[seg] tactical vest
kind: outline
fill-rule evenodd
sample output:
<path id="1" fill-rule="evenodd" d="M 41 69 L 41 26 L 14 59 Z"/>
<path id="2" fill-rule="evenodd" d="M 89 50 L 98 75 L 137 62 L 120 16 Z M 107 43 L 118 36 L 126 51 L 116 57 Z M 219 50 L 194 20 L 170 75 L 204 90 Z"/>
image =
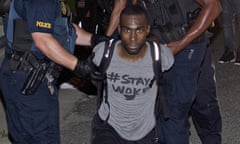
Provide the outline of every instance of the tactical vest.
<path id="1" fill-rule="evenodd" d="M 32 52 L 40 59 L 46 58 L 44 54 L 36 47 L 32 40 L 30 32 L 28 32 L 28 29 L 27 24 L 21 23 L 23 27 L 23 29 L 16 29 L 16 27 L 21 27 L 13 24 L 16 23 L 16 20 L 21 20 L 25 21 L 25 9 L 24 4 L 25 0 L 13 0 L 11 4 L 11 7 L 9 15 L 7 34 L 8 45 L 6 49 L 6 53 L 12 53 L 15 51 L 22 51 L 20 52 L 30 51 Z M 66 50 L 72 53 L 74 52 L 76 33 L 74 29 L 70 23 L 70 13 L 68 9 L 62 0 L 59 0 L 59 10 L 56 10 L 57 17 L 54 24 L 54 31 L 53 35 L 62 45 Z M 16 41 L 16 36 L 18 31 L 21 31 L 26 34 L 17 36 L 17 37 L 21 38 Z"/>
<path id="2" fill-rule="evenodd" d="M 199 5 L 193 0 L 138 0 L 138 4 L 142 5 L 147 11 L 149 16 L 149 19 L 151 27 L 151 36 L 152 36 L 158 39 L 163 43 L 169 43 L 169 42 L 181 39 L 185 34 L 189 28 L 193 24 L 201 9 Z M 205 39 L 205 35 L 204 37 L 200 39 Z"/>
<path id="3" fill-rule="evenodd" d="M 146 8 L 149 14 L 151 27 L 152 26 L 156 26 L 167 27 L 172 26 L 170 27 L 181 26 L 189 23 L 189 13 L 193 12 L 200 7 L 194 0 L 139 0 L 138 3 Z"/>

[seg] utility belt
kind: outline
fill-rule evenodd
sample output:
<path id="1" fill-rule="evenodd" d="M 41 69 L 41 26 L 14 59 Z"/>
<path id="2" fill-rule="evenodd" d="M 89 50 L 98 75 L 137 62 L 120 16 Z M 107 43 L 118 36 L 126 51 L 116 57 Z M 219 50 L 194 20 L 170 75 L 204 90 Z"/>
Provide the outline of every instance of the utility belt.
<path id="1" fill-rule="evenodd" d="M 171 27 L 164 27 L 156 25 L 152 26 L 151 29 L 152 34 L 160 40 L 160 42 L 164 43 L 168 43 L 172 41 L 176 41 L 181 39 L 186 33 L 188 29 L 188 25 L 186 23 L 186 25 L 173 27 L 169 28 Z M 205 33 L 201 35 L 193 41 L 191 42 L 194 43 L 201 43 L 205 41 L 206 39 L 206 35 Z"/>
<path id="2" fill-rule="evenodd" d="M 6 58 L 10 60 L 10 69 L 13 71 L 22 71 L 27 73 L 28 74 L 27 78 L 24 83 L 24 85 L 21 91 L 23 95 L 30 95 L 34 94 L 37 90 L 39 86 L 44 80 L 48 80 L 49 87 L 54 80 L 58 78 L 62 69 L 62 67 L 52 62 L 50 62 L 46 60 L 41 60 L 36 57 L 32 52 L 26 51 L 27 52 L 14 51 L 14 53 L 12 54 L 6 54 Z M 50 91 L 52 95 L 53 93 L 53 86 Z"/>

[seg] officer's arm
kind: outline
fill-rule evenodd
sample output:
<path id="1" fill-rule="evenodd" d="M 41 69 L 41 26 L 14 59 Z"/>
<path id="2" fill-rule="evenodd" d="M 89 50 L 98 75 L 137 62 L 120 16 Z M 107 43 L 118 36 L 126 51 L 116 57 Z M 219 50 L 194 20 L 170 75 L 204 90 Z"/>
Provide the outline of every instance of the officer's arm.
<path id="1" fill-rule="evenodd" d="M 104 35 L 92 34 L 79 27 L 78 25 L 74 24 L 73 25 L 76 31 L 77 37 L 75 43 L 76 45 L 80 45 L 84 46 L 82 45 L 93 46 L 93 47 L 97 44 L 103 41 L 106 41 L 110 39 L 111 38 Z"/>
<path id="2" fill-rule="evenodd" d="M 217 18 L 221 11 L 221 6 L 219 0 L 196 0 L 201 6 L 201 10 L 195 22 L 192 26 L 187 32 L 185 36 L 179 41 L 170 43 L 169 42 L 168 47 L 170 47 L 174 53 L 177 53 L 189 44 L 195 39 L 199 36 L 210 26 L 213 21 Z"/>
<path id="3" fill-rule="evenodd" d="M 32 35 L 33 40 L 37 48 L 39 48 L 41 52 L 43 52 L 45 55 L 46 56 L 53 61 L 71 70 L 74 70 L 76 66 L 78 60 L 77 57 L 76 57 L 64 49 L 60 43 L 50 34 L 49 33 L 33 32 Z"/>
<path id="4" fill-rule="evenodd" d="M 184 37 L 184 40 L 188 43 L 189 43 L 193 40 L 199 36 L 211 25 L 213 21 L 217 18 L 221 11 L 221 6 L 219 0 L 196 0 L 201 6 L 202 8 L 200 12 L 198 17 L 197 17 L 196 21 Z"/>
<path id="5" fill-rule="evenodd" d="M 114 6 L 113 10 L 111 14 L 110 21 L 108 28 L 106 32 L 106 36 L 111 36 L 116 29 L 119 23 L 120 15 L 121 11 L 125 8 L 126 4 L 126 0 L 114 0 Z"/>
<path id="6" fill-rule="evenodd" d="M 81 28 L 75 24 L 73 24 L 74 28 L 75 28 L 77 37 L 75 43 L 76 45 L 89 46 L 91 45 L 91 39 L 93 35 L 90 33 Z"/>

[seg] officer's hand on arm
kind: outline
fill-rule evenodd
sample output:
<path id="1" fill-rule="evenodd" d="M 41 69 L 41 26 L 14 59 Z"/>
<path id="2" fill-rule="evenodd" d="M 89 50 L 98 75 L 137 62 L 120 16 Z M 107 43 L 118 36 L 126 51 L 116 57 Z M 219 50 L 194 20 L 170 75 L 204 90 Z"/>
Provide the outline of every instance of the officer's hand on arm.
<path id="1" fill-rule="evenodd" d="M 32 34 L 33 39 L 36 45 L 48 58 L 57 63 L 73 71 L 77 76 L 82 77 L 86 77 L 90 75 L 95 69 L 95 65 L 92 62 L 92 58 L 93 56 L 90 57 L 86 60 L 81 61 L 77 59 L 77 57 L 73 55 L 64 49 L 60 44 L 52 35 L 47 33 L 42 33 L 36 32 Z"/>
<path id="2" fill-rule="evenodd" d="M 94 53 L 92 53 L 91 56 L 90 56 L 85 60 L 81 60 L 83 61 L 78 60 L 77 64 L 73 72 L 79 77 L 83 77 L 84 78 L 93 80 L 97 81 L 105 79 L 104 78 L 104 77 L 100 72 L 98 68 L 93 62 Z"/>
<path id="3" fill-rule="evenodd" d="M 83 77 L 87 76 L 95 71 L 95 66 L 92 62 L 92 57 L 85 61 L 79 61 L 77 58 L 77 57 L 70 53 L 66 50 L 62 46 L 51 34 L 47 33 L 37 32 L 33 32 L 32 35 L 32 37 L 37 48 L 47 57 L 51 60 L 58 64 L 63 66 L 69 69 L 75 71 L 73 72 L 79 76 Z M 80 33 L 84 35 L 81 36 L 86 36 L 81 39 L 78 37 L 76 41 L 81 42 L 84 38 L 89 41 L 82 44 L 86 44 L 91 42 L 92 35 L 89 34 L 91 33 L 86 32 L 85 34 L 79 29 L 78 29 Z"/>
<path id="4" fill-rule="evenodd" d="M 73 23 L 74 24 L 72 24 L 75 29 L 77 37 L 75 42 L 77 46 L 78 45 L 87 46 L 91 46 L 91 42 L 92 34 L 79 27 L 79 26 Z"/>
<path id="5" fill-rule="evenodd" d="M 101 73 L 101 70 L 100 72 L 99 66 L 94 63 L 95 53 L 96 52 L 92 52 L 90 56 L 85 60 L 78 60 L 76 65 L 73 71 L 78 77 L 81 77 L 91 81 L 93 84 L 97 84 L 95 83 L 103 80 L 104 80 L 105 76 L 105 74 Z"/>
<path id="6" fill-rule="evenodd" d="M 96 71 L 96 67 L 94 63 L 93 64 L 92 59 L 94 56 L 93 54 L 85 60 L 78 60 L 78 61 L 73 71 L 78 77 L 82 77 L 86 78 L 90 76 L 92 72 Z"/>
<path id="7" fill-rule="evenodd" d="M 76 45 L 81 45 L 94 46 L 99 43 L 103 41 L 106 41 L 110 39 L 110 37 L 104 35 L 92 34 L 79 27 L 78 25 L 74 24 L 73 25 L 76 31 L 77 37 L 76 41 Z"/>

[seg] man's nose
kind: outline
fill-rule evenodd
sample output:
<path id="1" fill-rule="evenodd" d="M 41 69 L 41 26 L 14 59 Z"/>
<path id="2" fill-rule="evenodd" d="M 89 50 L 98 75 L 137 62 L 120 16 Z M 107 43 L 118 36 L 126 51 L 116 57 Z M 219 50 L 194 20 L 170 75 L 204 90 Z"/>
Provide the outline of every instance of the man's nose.
<path id="1" fill-rule="evenodd" d="M 132 31 L 130 37 L 131 41 L 135 41 L 136 39 L 136 32 L 134 31 Z"/>

